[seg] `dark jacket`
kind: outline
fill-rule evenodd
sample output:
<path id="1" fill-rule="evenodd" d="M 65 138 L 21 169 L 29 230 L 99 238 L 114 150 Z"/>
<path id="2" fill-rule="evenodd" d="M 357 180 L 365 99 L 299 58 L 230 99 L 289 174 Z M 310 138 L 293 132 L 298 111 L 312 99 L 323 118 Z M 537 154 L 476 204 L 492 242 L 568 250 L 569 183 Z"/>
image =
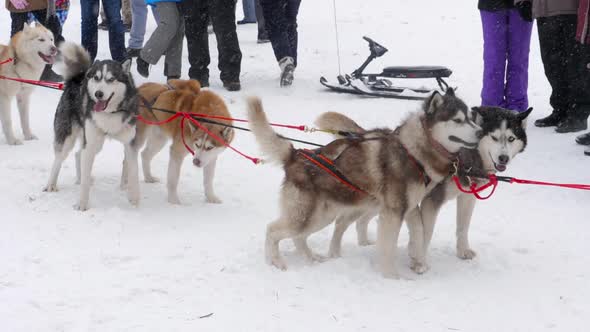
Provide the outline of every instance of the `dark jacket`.
<path id="1" fill-rule="evenodd" d="M 532 10 L 534 18 L 544 17 L 548 17 L 560 15 L 576 15 L 578 10 L 579 0 L 515 0 L 515 3 L 523 2 L 527 1 L 532 3 Z"/>
<path id="2" fill-rule="evenodd" d="M 578 11 L 578 18 L 576 38 L 580 43 L 585 44 L 590 44 L 590 0 L 580 0 Z"/>
<path id="3" fill-rule="evenodd" d="M 512 0 L 479 0 L 478 3 L 478 8 L 479 10 L 490 11 L 495 11 L 507 9 L 514 8 L 514 1 Z"/>

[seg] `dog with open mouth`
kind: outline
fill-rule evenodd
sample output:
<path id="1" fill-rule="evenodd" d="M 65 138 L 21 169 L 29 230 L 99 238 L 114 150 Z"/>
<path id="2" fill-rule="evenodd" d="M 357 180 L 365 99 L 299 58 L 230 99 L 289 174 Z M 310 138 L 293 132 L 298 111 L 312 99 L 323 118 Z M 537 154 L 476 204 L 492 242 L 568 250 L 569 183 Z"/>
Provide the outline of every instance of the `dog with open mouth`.
<path id="1" fill-rule="evenodd" d="M 8 45 L 0 45 L 0 63 L 11 59 L 13 60 L 0 65 L 0 76 L 11 78 L 31 80 L 39 80 L 47 63 L 52 65 L 58 52 L 54 42 L 54 37 L 51 31 L 39 24 L 32 26 L 25 24 L 24 29 L 14 35 Z M 29 116 L 29 110 L 30 96 L 34 89 L 32 85 L 6 79 L 0 79 L 0 119 L 6 140 L 9 145 L 19 145 L 23 142 L 15 137 L 13 130 L 11 112 L 11 102 L 16 96 L 22 130 L 25 140 L 33 140 L 37 138 L 30 129 Z"/>
<path id="2" fill-rule="evenodd" d="M 80 185 L 80 199 L 75 208 L 83 211 L 88 209 L 91 180 L 91 172 L 96 154 L 101 150 L 106 138 L 114 139 L 124 144 L 124 170 L 120 186 L 127 189 L 128 199 L 132 205 L 137 205 L 140 201 L 138 171 L 138 147 L 136 143 L 136 124 L 138 112 L 138 94 L 130 71 L 131 59 L 121 63 L 111 60 L 95 61 L 92 65 L 88 52 L 78 45 L 71 43 L 63 43 L 60 47 L 61 54 L 59 67 L 64 67 L 62 71 L 65 81 L 65 88 L 57 108 L 54 121 L 54 148 L 55 156 L 48 183 L 44 190 L 50 192 L 57 191 L 57 180 L 62 164 L 79 140 L 81 148 L 76 154 L 77 181 Z"/>

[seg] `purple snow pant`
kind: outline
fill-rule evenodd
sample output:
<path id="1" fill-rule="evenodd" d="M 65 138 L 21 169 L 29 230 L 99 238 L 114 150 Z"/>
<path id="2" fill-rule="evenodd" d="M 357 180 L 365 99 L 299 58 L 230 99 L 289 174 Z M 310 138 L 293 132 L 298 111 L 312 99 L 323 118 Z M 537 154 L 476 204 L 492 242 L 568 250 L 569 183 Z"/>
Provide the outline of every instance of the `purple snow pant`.
<path id="1" fill-rule="evenodd" d="M 480 11 L 482 20 L 484 44 L 484 64 L 483 85 L 481 95 L 483 106 L 496 106 L 518 111 L 525 111 L 528 107 L 528 99 L 527 95 L 528 83 L 528 68 L 531 33 L 533 24 L 522 19 L 516 9 L 493 11 Z"/>

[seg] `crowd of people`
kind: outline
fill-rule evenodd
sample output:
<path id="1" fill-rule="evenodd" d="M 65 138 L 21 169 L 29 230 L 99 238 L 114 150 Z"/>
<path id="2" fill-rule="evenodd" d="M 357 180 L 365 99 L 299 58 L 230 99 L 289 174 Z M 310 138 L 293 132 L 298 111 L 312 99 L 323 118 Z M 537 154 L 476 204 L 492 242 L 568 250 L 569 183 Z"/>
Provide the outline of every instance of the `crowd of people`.
<path id="1" fill-rule="evenodd" d="M 271 43 L 275 54 L 280 72 L 280 86 L 291 86 L 297 62 L 297 16 L 301 0 L 243 0 L 244 18 L 236 23 L 236 0 L 80 0 L 82 21 L 81 28 L 81 43 L 88 51 L 93 61 L 96 57 L 98 48 L 98 28 L 108 30 L 110 54 L 113 60 L 122 62 L 131 57 L 136 57 L 137 72 L 144 77 L 150 77 L 150 67 L 164 57 L 164 74 L 168 79 L 181 78 L 182 69 L 183 39 L 187 39 L 189 67 L 188 78 L 197 80 L 205 87 L 209 86 L 209 65 L 211 61 L 208 40 L 210 30 L 215 34 L 219 54 L 218 65 L 223 86 L 229 91 L 237 91 L 241 89 L 240 79 L 242 55 L 236 30 L 238 24 L 258 23 L 258 43 Z M 12 35 L 23 29 L 25 23 L 35 19 L 52 31 L 58 43 L 64 40 L 62 30 L 69 8 L 69 0 L 6 0 L 6 8 L 11 12 L 12 26 Z M 145 36 L 149 6 L 158 26 L 149 37 Z M 48 66 L 42 76 L 41 80 L 56 81 L 61 79 Z M 125 32 L 129 32 L 128 48 L 125 45 Z M 103 22 L 98 24 L 99 12 Z"/>
<path id="2" fill-rule="evenodd" d="M 180 78 L 182 70 L 183 39 L 187 38 L 189 66 L 188 78 L 199 80 L 202 86 L 209 86 L 209 66 L 208 27 L 211 26 L 216 38 L 219 56 L 218 65 L 223 86 L 230 91 L 241 90 L 240 77 L 242 56 L 236 31 L 236 25 L 258 23 L 258 43 L 270 42 L 280 69 L 280 86 L 292 85 L 294 71 L 297 66 L 297 17 L 301 0 L 242 0 L 244 18 L 236 22 L 236 0 L 81 0 L 82 28 L 82 44 L 94 59 L 98 50 L 98 27 L 108 30 L 111 58 L 121 62 L 130 57 L 137 57 L 137 72 L 147 78 L 150 73 L 150 65 L 156 64 L 163 56 L 165 61 L 164 74 L 168 79 Z M 590 107 L 590 0 L 479 0 L 478 5 L 482 21 L 484 45 L 484 67 L 481 103 L 486 106 L 497 106 L 524 112 L 528 107 L 528 71 L 530 44 L 533 22 L 536 18 L 542 59 L 547 79 L 552 89 L 550 100 L 552 111 L 550 115 L 534 122 L 536 127 L 555 127 L 556 133 L 568 133 L 586 130 Z M 53 32 L 58 42 L 63 41 L 62 30 L 69 8 L 69 0 L 6 0 L 6 7 L 11 13 L 11 35 L 21 30 L 27 21 L 37 20 Z M 149 6 L 158 26 L 143 45 Z M 45 81 L 59 79 L 48 66 L 42 76 Z M 590 132 L 575 138 L 579 144 L 590 145 Z M 100 2 L 102 2 L 102 23 L 98 24 Z M 126 49 L 125 31 L 131 32 Z M 590 156 L 590 148 L 584 152 Z"/>

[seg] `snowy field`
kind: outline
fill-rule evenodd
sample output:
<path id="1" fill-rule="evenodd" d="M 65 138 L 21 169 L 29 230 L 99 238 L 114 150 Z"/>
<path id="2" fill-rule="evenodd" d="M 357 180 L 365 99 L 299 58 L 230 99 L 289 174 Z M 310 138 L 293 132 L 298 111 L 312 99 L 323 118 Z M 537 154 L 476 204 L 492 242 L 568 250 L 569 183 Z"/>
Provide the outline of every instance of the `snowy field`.
<path id="1" fill-rule="evenodd" d="M 472 261 L 461 261 L 455 255 L 454 204 L 448 204 L 441 213 L 429 257 L 431 271 L 418 277 L 408 268 L 407 232 L 402 232 L 399 244 L 401 280 L 386 280 L 375 270 L 375 247 L 358 247 L 353 227 L 344 237 L 343 258 L 311 265 L 295 254 L 290 240 L 280 246 L 290 270 L 282 273 L 264 263 L 263 249 L 266 224 L 277 216 L 277 193 L 283 174 L 278 166 L 256 166 L 229 151 L 220 158 L 215 186 L 223 205 L 205 204 L 201 172 L 185 162 L 179 188 L 182 206 L 167 204 L 165 184 L 141 184 L 141 207 L 132 209 L 118 186 L 122 155 L 121 145 L 107 141 L 94 166 L 95 183 L 91 191 L 90 210 L 82 213 L 72 208 L 78 197 L 73 156 L 64 164 L 57 193 L 42 193 L 52 163 L 52 123 L 59 92 L 38 87 L 33 98 L 32 127 L 39 140 L 25 142 L 24 146 L 9 146 L 0 137 L 0 332 L 59 331 L 533 331 L 588 331 L 590 320 L 590 222 L 588 215 L 589 192 L 501 184 L 493 199 L 476 205 L 470 242 L 479 255 Z M 342 69 L 349 72 L 363 61 L 369 51 L 361 37 L 366 34 L 389 48 L 390 52 L 370 67 L 376 70 L 385 65 L 447 65 L 455 71 L 450 82 L 470 105 L 478 104 L 482 69 L 482 41 L 480 21 L 475 1 L 403 0 L 338 1 Z M 260 95 L 272 121 L 309 125 L 321 111 L 343 111 L 366 127 L 381 125 L 396 126 L 407 113 L 417 109 L 417 102 L 367 98 L 327 93 L 318 82 L 321 74 L 333 80 L 338 72 L 331 1 L 303 1 L 300 14 L 300 63 L 293 88 L 278 88 L 278 69 L 270 45 L 256 45 L 256 25 L 239 26 L 238 30 L 243 56 L 241 93 L 229 93 L 221 88 L 215 59 L 210 67 L 212 89 L 224 96 L 234 117 L 245 117 L 244 96 Z M 590 160 L 574 142 L 574 135 L 560 135 L 532 126 L 532 120 L 548 115 L 549 88 L 543 75 L 536 32 L 533 36 L 530 72 L 530 98 L 535 110 L 529 120 L 529 147 L 511 165 L 505 175 L 537 180 L 589 183 Z M 64 31 L 66 39 L 80 42 L 79 3 L 75 1 Z M 327 252 L 332 227 L 310 237 L 310 244 L 317 252 Z M 234 145 L 251 155 L 260 155 L 252 136 L 239 132 Z M 0 42 L 8 42 L 9 13 L 0 9 Z M 166 171 L 168 153 L 165 149 L 154 161 L 154 173 L 162 177 Z M 327 135 L 286 132 L 282 133 L 318 142 L 330 141 Z M 100 32 L 99 58 L 109 58 L 107 32 Z M 163 81 L 162 63 L 152 69 L 152 81 Z M 370 237 L 375 238 L 375 223 L 370 224 Z M 212 38 L 212 58 L 218 57 Z M 189 69 L 185 53 L 183 73 Z"/>

